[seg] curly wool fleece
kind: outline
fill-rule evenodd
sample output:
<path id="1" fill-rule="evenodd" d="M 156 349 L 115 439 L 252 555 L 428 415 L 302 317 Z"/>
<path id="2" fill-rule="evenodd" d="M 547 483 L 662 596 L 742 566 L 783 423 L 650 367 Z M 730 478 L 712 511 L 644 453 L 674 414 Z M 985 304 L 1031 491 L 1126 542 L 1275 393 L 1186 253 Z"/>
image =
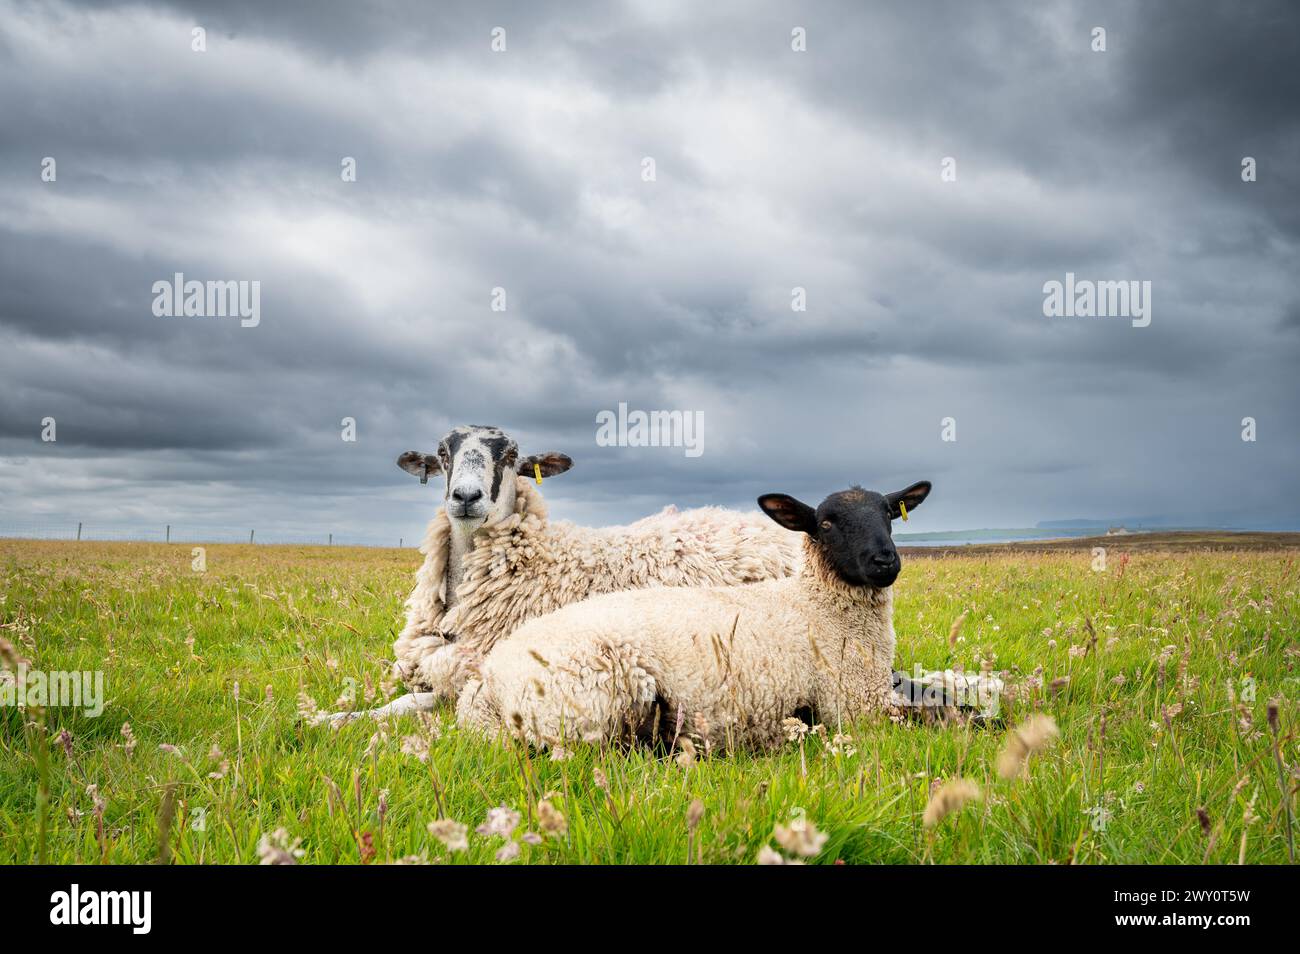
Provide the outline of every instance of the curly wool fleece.
<path id="1" fill-rule="evenodd" d="M 791 576 L 800 564 L 800 535 L 779 527 L 760 513 L 746 514 L 712 506 L 679 512 L 674 507 L 626 526 L 587 528 L 567 522 L 548 522 L 545 502 L 529 480 L 519 477 L 514 514 L 476 532 L 473 549 L 467 556 L 454 607 L 447 609 L 446 572 L 450 549 L 450 522 L 442 508 L 430 522 L 421 550 L 426 556 L 407 604 L 406 624 L 395 644 L 395 672 L 412 690 L 454 699 L 497 640 L 510 635 L 527 621 L 595 595 L 654 586 L 728 586 Z"/>
<path id="2" fill-rule="evenodd" d="M 491 734 L 507 731 L 542 747 L 575 740 L 604 741 L 634 735 L 674 739 L 679 729 L 721 745 L 767 747 L 781 742 L 784 720 L 807 708 L 832 724 L 872 712 L 894 712 L 898 702 L 891 689 L 895 637 L 892 622 L 892 589 L 850 585 L 840 578 L 819 546 L 808 538 L 799 576 L 733 587 L 659 589 L 603 595 L 527 623 L 485 657 L 479 677 L 469 680 L 457 703 L 459 725 Z"/>

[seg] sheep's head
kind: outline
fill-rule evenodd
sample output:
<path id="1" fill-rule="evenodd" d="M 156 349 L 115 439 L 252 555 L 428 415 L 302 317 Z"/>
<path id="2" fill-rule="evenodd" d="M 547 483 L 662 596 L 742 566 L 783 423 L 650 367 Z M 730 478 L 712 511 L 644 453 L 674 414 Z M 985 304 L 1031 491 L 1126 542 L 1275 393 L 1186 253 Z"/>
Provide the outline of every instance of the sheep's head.
<path id="1" fill-rule="evenodd" d="M 470 425 L 455 428 L 442 439 L 435 454 L 408 451 L 397 459 L 398 466 L 426 482 L 431 475 L 445 475 L 444 499 L 447 515 L 454 522 L 470 530 L 513 513 L 515 503 L 515 477 L 520 474 L 529 477 L 539 471 L 543 477 L 561 474 L 572 466 L 571 458 L 554 452 L 521 457 L 515 440 L 497 427 Z"/>
<path id="2" fill-rule="evenodd" d="M 909 511 L 920 505 L 931 491 L 931 483 L 923 480 L 900 491 L 883 495 L 856 487 L 830 495 L 815 509 L 791 496 L 784 494 L 767 494 L 757 499 L 760 507 L 776 522 L 787 529 L 807 533 L 822 549 L 842 580 L 854 586 L 889 587 L 901 572 L 901 560 L 892 540 L 892 521 L 901 516 L 904 507 Z"/>

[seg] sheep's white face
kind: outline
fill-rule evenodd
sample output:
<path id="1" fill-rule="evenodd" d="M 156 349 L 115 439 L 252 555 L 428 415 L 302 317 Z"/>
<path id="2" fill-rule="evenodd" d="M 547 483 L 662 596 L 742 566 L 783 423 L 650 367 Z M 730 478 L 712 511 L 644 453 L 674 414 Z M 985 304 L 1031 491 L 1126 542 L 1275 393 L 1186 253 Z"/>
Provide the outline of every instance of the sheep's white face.
<path id="1" fill-rule="evenodd" d="M 444 503 L 448 518 L 461 530 L 472 532 L 490 521 L 494 522 L 513 513 L 516 497 L 515 478 L 521 471 L 528 477 L 536 466 L 544 477 L 567 471 L 573 462 L 565 455 L 552 453 L 521 458 L 515 441 L 498 427 L 471 425 L 455 428 L 442 439 L 435 455 L 409 451 L 398 458 L 398 466 L 424 480 L 430 475 L 443 474 L 445 478 Z"/>

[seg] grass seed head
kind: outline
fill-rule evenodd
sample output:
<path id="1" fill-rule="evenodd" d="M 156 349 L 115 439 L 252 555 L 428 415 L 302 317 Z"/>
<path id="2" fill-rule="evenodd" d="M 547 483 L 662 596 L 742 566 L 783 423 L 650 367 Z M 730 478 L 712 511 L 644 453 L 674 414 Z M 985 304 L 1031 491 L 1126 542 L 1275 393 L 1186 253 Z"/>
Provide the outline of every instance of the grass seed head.
<path id="1" fill-rule="evenodd" d="M 1011 732 L 1004 747 L 998 756 L 996 765 L 998 774 L 1004 779 L 1014 779 L 1023 771 L 1030 756 L 1048 746 L 1060 734 L 1052 717 L 1042 714 L 1037 714 L 1032 716 Z"/>
<path id="2" fill-rule="evenodd" d="M 953 778 L 942 784 L 932 795 L 924 811 L 923 824 L 927 827 L 932 827 L 945 817 L 957 811 L 970 801 L 982 798 L 981 788 L 974 782 L 963 778 Z"/>

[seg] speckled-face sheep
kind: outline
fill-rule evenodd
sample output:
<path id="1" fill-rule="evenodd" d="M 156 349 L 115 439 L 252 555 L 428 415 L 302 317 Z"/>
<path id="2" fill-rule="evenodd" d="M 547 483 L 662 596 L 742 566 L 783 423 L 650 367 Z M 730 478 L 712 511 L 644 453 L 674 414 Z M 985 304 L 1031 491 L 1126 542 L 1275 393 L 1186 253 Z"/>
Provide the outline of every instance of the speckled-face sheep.
<path id="1" fill-rule="evenodd" d="M 740 586 L 641 590 L 596 597 L 527 623 L 491 651 L 457 700 L 458 723 L 491 734 L 506 730 L 542 747 L 568 740 L 604 741 L 631 736 L 674 739 L 680 730 L 710 738 L 716 745 L 766 747 L 781 740 L 784 719 L 809 712 L 831 724 L 896 705 L 892 674 L 895 639 L 892 621 L 892 586 L 902 566 L 892 539 L 891 521 L 922 503 L 932 486 L 923 481 L 886 496 L 856 487 L 829 496 L 815 509 L 783 493 L 760 496 L 759 505 L 780 527 L 803 532 L 803 565 L 797 576 Z"/>
<path id="2" fill-rule="evenodd" d="M 678 512 L 674 507 L 626 526 L 592 528 L 548 520 L 545 504 L 533 480 L 565 473 L 573 464 L 568 456 L 556 453 L 521 456 L 515 441 L 497 427 L 456 427 L 440 443 L 437 454 L 406 452 L 397 465 L 425 481 L 432 475 L 445 475 L 444 505 L 430 522 L 421 549 L 426 556 L 406 606 L 406 623 L 395 644 L 395 674 L 414 692 L 367 714 L 383 717 L 432 707 L 440 699 L 454 700 L 484 654 L 526 621 L 594 595 L 649 586 L 730 585 L 791 576 L 800 561 L 799 538 L 757 515 L 710 507 Z M 337 724 L 359 713 L 328 716 Z"/>

